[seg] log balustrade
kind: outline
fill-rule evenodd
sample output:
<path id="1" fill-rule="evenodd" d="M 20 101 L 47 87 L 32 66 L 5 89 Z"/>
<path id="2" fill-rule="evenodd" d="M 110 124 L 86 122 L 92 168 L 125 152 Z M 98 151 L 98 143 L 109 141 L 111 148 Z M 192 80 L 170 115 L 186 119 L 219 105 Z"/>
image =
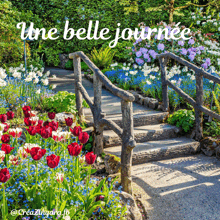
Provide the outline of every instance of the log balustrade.
<path id="1" fill-rule="evenodd" d="M 106 126 L 113 130 L 122 140 L 121 163 L 121 181 L 124 191 L 132 194 L 131 176 L 132 156 L 133 148 L 137 145 L 134 139 L 133 122 L 133 102 L 135 98 L 132 94 L 117 87 L 111 83 L 111 82 L 99 69 L 83 52 L 77 52 L 69 54 L 69 58 L 73 59 L 74 71 L 75 86 L 76 102 L 76 107 L 78 112 L 78 116 L 82 119 L 83 115 L 82 98 L 87 102 L 90 108 L 93 115 L 94 125 L 94 137 L 93 148 L 95 154 L 100 155 L 103 151 L 103 131 L 105 126 Z M 108 90 L 109 90 L 115 95 L 121 98 L 122 122 L 122 128 L 120 127 L 113 121 L 105 118 L 105 115 L 102 111 L 101 105 L 102 87 L 103 83 Z M 86 90 L 82 84 L 81 65 L 81 58 L 93 72 L 94 101 L 92 101 Z"/>
<path id="2" fill-rule="evenodd" d="M 204 113 L 210 116 L 219 120 L 220 120 L 220 115 L 210 110 L 203 106 L 203 78 L 206 78 L 213 81 L 215 83 L 219 83 L 220 85 L 220 78 L 212 75 L 206 71 L 202 69 L 182 58 L 172 53 L 168 52 L 169 53 L 164 53 L 156 56 L 159 60 L 161 71 L 162 93 L 163 100 L 162 101 L 163 111 L 168 111 L 169 109 L 168 86 L 170 87 L 193 106 L 195 110 L 195 118 L 196 128 L 195 139 L 198 141 L 202 139 L 203 135 L 203 125 L 202 127 L 203 113 Z M 166 68 L 168 61 L 170 58 L 175 60 L 181 64 L 195 71 L 196 83 L 196 101 L 178 87 L 173 84 L 167 77 Z"/>

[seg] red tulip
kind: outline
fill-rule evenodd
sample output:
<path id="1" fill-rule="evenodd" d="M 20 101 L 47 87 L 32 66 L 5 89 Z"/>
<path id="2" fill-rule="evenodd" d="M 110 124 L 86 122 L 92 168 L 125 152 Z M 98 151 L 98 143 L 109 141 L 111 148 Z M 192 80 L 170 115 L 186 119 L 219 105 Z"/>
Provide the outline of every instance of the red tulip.
<path id="1" fill-rule="evenodd" d="M 50 137 L 52 137 L 52 128 L 50 127 L 42 127 L 41 132 L 41 136 L 46 139 Z"/>
<path id="2" fill-rule="evenodd" d="M 6 168 L 2 169 L 0 171 L 0 182 L 4 183 L 8 181 L 10 178 L 10 174 L 8 169 Z"/>
<path id="3" fill-rule="evenodd" d="M 43 120 L 38 120 L 38 124 L 36 125 L 43 126 Z"/>
<path id="4" fill-rule="evenodd" d="M 38 147 L 33 147 L 30 152 L 31 157 L 35 160 L 37 161 L 41 159 L 46 153 L 46 150 L 44 149 L 42 149 Z"/>
<path id="5" fill-rule="evenodd" d="M 4 123 L 7 121 L 7 115 L 5 114 L 1 114 L 0 116 L 0 120 L 3 124 Z"/>
<path id="6" fill-rule="evenodd" d="M 8 130 L 10 126 L 10 125 L 6 123 L 2 123 L 5 125 L 3 132 L 4 133 L 6 133 Z"/>
<path id="7" fill-rule="evenodd" d="M 50 122 L 49 121 L 45 121 L 43 124 L 44 127 L 50 127 Z"/>
<path id="8" fill-rule="evenodd" d="M 80 142 L 80 143 L 85 144 L 89 139 L 89 135 L 85 132 L 81 132 L 78 137 Z"/>
<path id="9" fill-rule="evenodd" d="M 31 117 L 31 107 L 29 106 L 25 106 L 21 109 L 23 109 L 23 112 L 25 116 L 25 118 Z"/>
<path id="10" fill-rule="evenodd" d="M 7 119 L 9 120 L 13 119 L 15 114 L 14 113 L 13 111 L 8 111 L 7 114 Z"/>
<path id="11" fill-rule="evenodd" d="M 2 144 L 1 150 L 5 152 L 5 154 L 9 154 L 14 148 L 15 147 L 12 147 L 8 144 Z"/>
<path id="12" fill-rule="evenodd" d="M 82 145 L 78 145 L 75 141 L 75 143 L 73 143 L 69 145 L 68 146 L 68 150 L 70 155 L 73 156 L 78 156 L 80 153 L 82 149 Z"/>
<path id="13" fill-rule="evenodd" d="M 15 138 L 19 138 L 20 137 L 22 133 L 22 129 L 18 128 L 16 129 L 10 129 L 9 132 L 10 135 Z"/>
<path id="14" fill-rule="evenodd" d="M 73 119 L 69 117 L 65 119 L 66 123 L 67 126 L 71 127 L 73 123 Z"/>
<path id="15" fill-rule="evenodd" d="M 6 134 L 4 134 L 3 136 L 2 134 L 1 141 L 4 143 L 9 143 L 10 141 L 10 135 Z"/>
<path id="16" fill-rule="evenodd" d="M 76 125 L 72 130 L 70 127 L 70 130 L 74 136 L 80 136 L 78 135 L 82 132 L 82 128 L 79 126 L 77 127 Z"/>
<path id="17" fill-rule="evenodd" d="M 25 117 L 24 120 L 25 125 L 28 126 L 32 126 L 33 124 L 33 123 L 30 119 L 30 117 Z"/>
<path id="18" fill-rule="evenodd" d="M 49 125 L 52 129 L 53 131 L 57 131 L 59 124 L 58 126 L 58 122 L 52 121 L 49 123 Z"/>
<path id="19" fill-rule="evenodd" d="M 24 106 L 23 108 L 22 106 L 23 112 L 30 112 L 31 111 L 31 107 L 29 106 Z"/>
<path id="20" fill-rule="evenodd" d="M 46 157 L 47 163 L 47 164 L 50 168 L 54 168 L 58 166 L 60 160 L 60 156 L 57 156 L 53 154 L 51 155 Z"/>
<path id="21" fill-rule="evenodd" d="M 28 127 L 30 128 L 26 129 L 30 135 L 35 136 L 37 132 L 37 130 L 35 126 L 30 126 Z"/>
<path id="22" fill-rule="evenodd" d="M 53 120 L 55 118 L 56 114 L 57 113 L 52 112 L 48 112 L 48 115 L 49 119 Z"/>
<path id="23" fill-rule="evenodd" d="M 96 159 L 96 155 L 92 152 L 88 152 L 85 156 L 85 159 L 88 165 L 89 164 L 90 165 L 94 163 Z"/>

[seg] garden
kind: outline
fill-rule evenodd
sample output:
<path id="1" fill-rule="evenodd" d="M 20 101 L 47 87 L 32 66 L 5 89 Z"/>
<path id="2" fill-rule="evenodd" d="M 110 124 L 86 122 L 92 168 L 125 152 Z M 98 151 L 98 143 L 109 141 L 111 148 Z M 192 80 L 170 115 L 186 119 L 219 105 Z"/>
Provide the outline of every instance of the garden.
<path id="1" fill-rule="evenodd" d="M 88 125 L 78 117 L 76 105 L 76 97 L 74 93 L 63 91 L 55 92 L 56 85 L 50 85 L 50 79 L 57 77 L 46 71 L 46 67 L 63 67 L 70 70 L 74 69 L 73 61 L 68 59 L 68 54 L 77 51 L 83 51 L 100 69 L 113 84 L 125 90 L 158 100 L 160 106 L 162 102 L 161 68 L 157 56 L 167 52 L 171 52 L 183 58 L 215 76 L 220 77 L 220 6 L 219 1 L 169 1 L 158 0 L 153 2 L 139 1 L 112 0 L 102 1 L 97 5 L 96 1 L 74 1 L 48 0 L 33 1 L 3 0 L 0 4 L 0 150 L 0 218 L 4 220 L 57 219 L 71 220 L 76 219 L 130 219 L 128 208 L 129 204 L 122 201 L 120 194 L 123 190 L 118 175 L 112 176 L 99 169 L 103 167 L 105 154 L 97 155 L 93 153 L 93 135 L 84 131 Z M 157 34 L 153 34 L 150 40 L 136 40 L 132 38 L 126 41 L 120 41 L 115 48 L 108 48 L 109 41 L 99 40 L 81 41 L 75 38 L 69 42 L 62 39 L 56 41 L 39 39 L 34 41 L 22 41 L 16 25 L 20 21 L 33 22 L 39 28 L 43 27 L 48 30 L 55 27 L 62 33 L 64 22 L 68 20 L 77 27 L 86 27 L 89 20 L 101 20 L 100 28 L 108 27 L 112 33 L 120 21 L 122 28 L 139 28 L 140 33 L 144 28 L 146 35 L 149 28 L 168 28 L 168 32 L 164 32 L 159 40 Z M 188 134 L 192 131 L 195 125 L 195 113 L 193 107 L 173 90 L 169 88 L 168 92 L 170 107 L 166 122 L 181 128 L 183 133 Z M 176 86 L 180 88 L 191 97 L 196 100 L 196 81 L 195 72 L 173 60 L 169 60 L 166 69 L 168 79 Z M 220 115 L 220 85 L 205 78 L 203 82 L 204 98 L 204 106 Z M 220 122 L 216 119 L 203 115 L 204 137 L 220 138 Z M 188 36 L 189 40 L 169 40 L 171 32 L 180 20 L 179 29 L 189 27 L 191 31 Z M 91 79 L 93 74 L 85 63 L 81 61 L 81 68 L 86 78 Z M 89 108 L 88 104 L 83 99 L 83 108 Z M 63 55 L 67 57 L 64 61 L 59 58 Z"/>

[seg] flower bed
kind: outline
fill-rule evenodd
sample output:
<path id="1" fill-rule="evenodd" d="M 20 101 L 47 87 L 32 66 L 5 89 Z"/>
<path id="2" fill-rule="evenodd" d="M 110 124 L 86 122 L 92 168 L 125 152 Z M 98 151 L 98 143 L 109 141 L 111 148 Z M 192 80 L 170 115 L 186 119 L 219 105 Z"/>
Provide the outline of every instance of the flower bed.
<path id="1" fill-rule="evenodd" d="M 0 124 L 1 131 L 0 172 L 2 210 L 1 219 L 11 219 L 11 210 L 18 210 L 22 209 L 25 211 L 20 211 L 24 216 L 16 214 L 17 219 L 64 219 L 64 214 L 66 215 L 65 219 L 122 219 L 126 211 L 126 206 L 122 207 L 118 194 L 113 192 L 115 178 L 112 182 L 110 179 L 103 178 L 101 181 L 91 175 L 96 172 L 92 165 L 97 158 L 93 152 L 85 152 L 82 146 L 88 142 L 89 135 L 79 127 L 70 128 L 73 124 L 72 118 L 66 118 L 66 124 L 69 128 L 69 131 L 64 131 L 59 127 L 58 122 L 54 121 L 55 113 L 48 113 L 48 118 L 46 121 L 38 120 L 37 116 L 32 116 L 31 109 L 29 106 L 23 106 L 23 113 L 25 116 L 25 124 L 28 125 L 25 134 L 26 138 L 25 142 L 20 139 L 22 132 L 21 128 L 11 129 L 5 129 L 5 124 Z M 1 120 L 5 123 L 5 119 L 12 120 L 14 115 L 11 111 L 6 114 L 1 116 Z M 37 215 L 34 209 L 41 209 L 41 214 Z"/>

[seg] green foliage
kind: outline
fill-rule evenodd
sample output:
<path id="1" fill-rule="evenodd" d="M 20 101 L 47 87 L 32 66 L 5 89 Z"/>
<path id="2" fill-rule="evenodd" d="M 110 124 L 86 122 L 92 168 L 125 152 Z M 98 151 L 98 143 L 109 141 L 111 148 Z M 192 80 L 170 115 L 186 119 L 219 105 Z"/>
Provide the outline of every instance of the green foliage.
<path id="1" fill-rule="evenodd" d="M 214 120 L 210 122 L 208 122 L 206 123 L 204 129 L 204 134 L 208 136 L 217 137 L 219 137 L 220 135 L 220 122 Z"/>
<path id="2" fill-rule="evenodd" d="M 170 115 L 169 114 L 168 122 L 169 124 L 174 125 L 178 127 L 181 127 L 184 131 L 185 132 L 189 132 L 192 127 L 194 126 L 195 120 L 194 112 L 191 110 L 181 109 L 177 111 Z"/>
<path id="3" fill-rule="evenodd" d="M 109 68 L 115 53 L 116 52 L 112 51 L 110 47 L 105 47 L 107 48 L 101 48 L 98 52 L 95 47 L 94 49 L 91 53 L 91 54 L 90 58 L 93 63 L 94 61 L 94 63 L 98 68 L 102 70 L 102 69 Z"/>
<path id="4" fill-rule="evenodd" d="M 89 139 L 85 146 L 85 150 L 89 152 L 92 151 L 93 143 L 93 138 L 91 134 L 90 135 Z"/>
<path id="5" fill-rule="evenodd" d="M 75 114 L 76 112 L 76 98 L 74 93 L 70 93 L 66 91 L 60 91 L 56 94 L 48 98 L 43 99 L 42 104 L 42 108 L 47 111 L 53 111 L 57 113 L 66 112 L 72 113 Z M 84 107 L 88 107 L 88 106 L 84 99 L 83 101 L 83 105 Z"/>
<path id="6" fill-rule="evenodd" d="M 73 70 L 73 61 L 72 60 L 68 60 L 65 65 L 65 69 L 69 70 Z"/>
<path id="7" fill-rule="evenodd" d="M 18 12 L 16 9 L 12 7 L 12 4 L 8 1 L 4 0 L 0 2 L 0 52 L 1 50 L 0 57 L 0 66 L 11 65 L 14 63 L 19 62 L 23 60 L 24 49 L 23 44 L 24 44 L 20 38 L 20 36 L 19 32 L 16 27 L 17 22 L 23 17 L 22 13 Z M 29 47 L 26 43 L 27 58 L 30 56 Z"/>
<path id="8" fill-rule="evenodd" d="M 7 109 L 3 107 L 1 107 L 0 110 L 0 114 L 6 114 L 7 113 Z"/>
<path id="9" fill-rule="evenodd" d="M 189 13 L 190 15 L 190 11 L 195 9 L 193 8 L 198 7 L 206 7 L 206 11 L 209 12 L 210 10 L 214 12 L 215 13 L 219 10 L 220 2 L 219 0 L 211 0 L 205 1 L 205 3 L 198 0 L 171 0 L 167 1 L 167 0 L 148 1 L 126 0 L 118 0 L 120 5 L 122 5 L 126 14 L 133 13 L 141 14 L 144 13 L 146 17 L 146 19 L 156 22 L 163 20 L 163 21 L 171 23 L 174 21 L 178 21 L 181 19 L 186 21 Z"/>
<path id="10" fill-rule="evenodd" d="M 89 69 L 88 65 L 84 62 L 81 62 L 81 70 L 83 71 L 87 71 Z"/>

